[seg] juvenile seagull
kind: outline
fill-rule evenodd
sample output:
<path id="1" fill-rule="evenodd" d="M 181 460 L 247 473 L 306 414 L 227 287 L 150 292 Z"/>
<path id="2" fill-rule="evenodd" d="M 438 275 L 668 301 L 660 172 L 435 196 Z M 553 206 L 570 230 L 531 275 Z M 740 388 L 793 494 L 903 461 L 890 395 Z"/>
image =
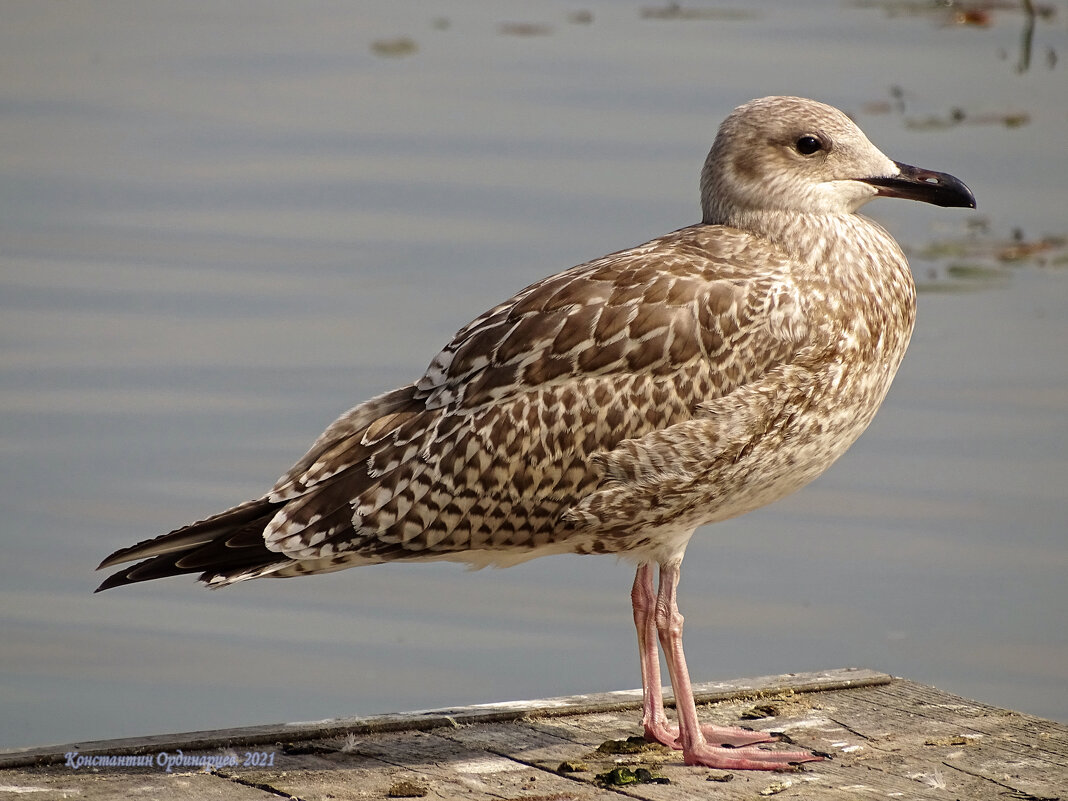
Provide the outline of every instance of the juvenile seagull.
<path id="1" fill-rule="evenodd" d="M 675 601 L 684 549 L 698 526 L 734 517 L 783 497 L 816 478 L 853 443 L 873 418 L 905 353 L 915 318 L 915 289 L 905 256 L 885 229 L 854 212 L 876 196 L 907 198 L 943 206 L 976 207 L 972 192 L 957 178 L 891 161 L 844 114 L 824 104 L 794 97 L 767 97 L 734 109 L 720 128 L 701 174 L 702 222 L 567 270 L 531 285 L 462 328 L 417 381 L 372 399 L 341 415 L 267 494 L 197 523 L 113 553 L 99 567 L 145 559 L 110 576 L 97 590 L 193 571 L 211 588 L 255 578 L 309 575 L 380 562 L 442 560 L 501 567 L 551 553 L 615 554 L 638 565 L 631 595 L 640 651 L 645 737 L 682 750 L 685 763 L 724 769 L 784 769 L 818 755 L 758 748 L 771 737 L 747 730 L 699 725 L 682 645 L 683 618 Z M 678 711 L 678 727 L 666 721 L 656 642 L 663 648 Z"/>

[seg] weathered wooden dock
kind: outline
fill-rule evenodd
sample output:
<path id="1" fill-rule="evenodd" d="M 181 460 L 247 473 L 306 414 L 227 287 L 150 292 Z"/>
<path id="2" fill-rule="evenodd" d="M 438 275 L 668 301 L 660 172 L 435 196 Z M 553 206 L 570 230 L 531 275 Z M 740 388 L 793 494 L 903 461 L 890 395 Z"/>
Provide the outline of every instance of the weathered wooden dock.
<path id="1" fill-rule="evenodd" d="M 1068 798 L 1068 726 L 957 697 L 928 686 L 862 668 L 706 683 L 695 687 L 705 720 L 782 733 L 783 739 L 832 757 L 792 773 L 728 772 L 683 766 L 678 752 L 635 742 L 640 692 L 628 691 L 360 718 L 338 719 L 95 742 L 0 752 L 0 798 L 28 797 L 38 801 L 63 798 L 230 799 L 249 801 L 404 798 L 521 799 L 536 801 L 621 798 L 656 799 L 910 799 L 1027 800 Z"/>

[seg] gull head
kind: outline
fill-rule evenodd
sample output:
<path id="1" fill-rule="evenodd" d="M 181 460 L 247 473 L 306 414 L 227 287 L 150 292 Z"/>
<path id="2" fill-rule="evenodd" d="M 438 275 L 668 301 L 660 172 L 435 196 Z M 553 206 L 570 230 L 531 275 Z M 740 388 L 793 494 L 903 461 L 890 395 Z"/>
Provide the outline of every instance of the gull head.
<path id="1" fill-rule="evenodd" d="M 704 223 L 736 225 L 765 213 L 820 214 L 850 214 L 876 196 L 905 198 L 946 206 L 976 207 L 972 192 L 956 177 L 893 161 L 881 152 L 843 112 L 825 104 L 797 97 L 765 97 L 737 107 L 722 124 L 703 168 L 701 179 L 702 210 Z"/>

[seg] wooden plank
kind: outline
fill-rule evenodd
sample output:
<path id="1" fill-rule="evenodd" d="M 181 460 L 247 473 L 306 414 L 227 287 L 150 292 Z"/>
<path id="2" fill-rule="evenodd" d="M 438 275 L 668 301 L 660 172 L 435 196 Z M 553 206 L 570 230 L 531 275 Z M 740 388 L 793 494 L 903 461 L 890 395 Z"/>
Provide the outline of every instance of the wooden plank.
<path id="1" fill-rule="evenodd" d="M 86 801 L 113 801 L 120 798 L 144 798 L 156 801 L 188 801 L 191 797 L 208 801 L 278 801 L 278 795 L 265 790 L 229 781 L 219 776 L 201 772 L 178 772 L 166 773 L 161 770 L 140 769 L 136 772 L 98 772 L 91 769 L 77 772 L 53 767 L 32 769 L 6 770 L 0 773 L 0 798 L 31 798 L 35 801 L 57 801 L 74 798 Z"/>
<path id="2" fill-rule="evenodd" d="M 621 756 L 598 753 L 597 748 L 607 740 L 626 738 L 640 732 L 635 715 L 610 711 L 570 717 L 565 720 L 539 719 L 520 723 L 487 725 L 444 732 L 441 736 L 498 753 L 505 753 L 548 771 L 554 770 L 565 760 L 584 762 L 589 769 L 570 777 L 593 785 L 596 776 L 620 764 L 633 769 L 644 767 L 671 781 L 666 785 L 634 785 L 623 788 L 628 796 L 635 798 L 672 800 L 699 797 L 714 793 L 717 799 L 755 799 L 762 791 L 773 795 L 777 789 L 790 790 L 789 798 L 886 798 L 885 794 L 874 788 L 869 796 L 857 792 L 857 782 L 852 778 L 835 782 L 834 763 L 825 763 L 787 775 L 755 772 L 729 772 L 690 768 L 682 765 L 680 753 L 653 746 L 638 754 Z M 812 699 L 820 699 L 823 694 L 799 694 L 787 691 L 776 695 L 763 694 L 760 698 L 749 697 L 702 708 L 702 720 L 731 726 L 750 722 L 741 720 L 741 713 L 758 701 L 763 705 L 770 701 L 782 712 L 788 712 L 794 717 L 778 716 L 750 727 L 761 730 L 778 730 L 792 720 L 799 721 L 811 717 Z M 801 735 L 795 737 L 797 746 L 773 746 L 781 748 L 810 748 L 814 745 Z M 901 789 L 913 789 L 903 781 L 898 783 Z M 832 767 L 829 782 L 824 767 Z M 817 795 L 798 795 L 803 790 Z M 836 726 L 842 736 L 848 732 Z"/>
<path id="3" fill-rule="evenodd" d="M 788 798 L 835 799 L 869 799 L 935 797 L 943 790 L 968 799 L 1055 798 L 1068 783 L 1068 763 L 1044 744 L 1062 744 L 1068 729 L 1053 722 L 1034 719 L 1021 729 L 1014 726 L 1028 717 L 957 698 L 910 682 L 895 681 L 893 686 L 772 699 L 776 716 L 751 726 L 763 730 L 786 732 L 799 746 L 833 753 L 835 758 L 787 776 L 734 772 L 733 781 L 715 789 L 717 799 L 753 798 L 762 792 L 789 791 Z M 549 770 L 571 752 L 571 744 L 585 749 L 578 759 L 589 763 L 590 771 L 572 778 L 589 781 L 606 767 L 604 758 L 592 753 L 600 740 L 633 732 L 633 720 L 624 714 L 596 713 L 558 721 L 544 720 L 456 730 L 441 735 L 496 752 L 510 751 L 515 757 Z M 653 754 L 619 760 L 633 767 L 643 763 L 671 780 L 671 785 L 627 787 L 627 795 L 638 798 L 661 799 L 686 798 L 709 792 L 707 781 L 723 777 L 723 773 L 682 767 L 677 754 Z M 1001 724 L 1015 748 L 1038 752 L 1009 781 L 1013 758 L 999 742 L 990 744 L 995 753 L 986 755 L 968 740 L 977 729 Z M 734 724 L 748 702 L 734 701 L 703 711 L 702 718 Z M 938 710 L 955 712 L 959 719 L 938 721 Z M 912 706 L 927 712 L 896 715 L 893 711 Z M 1032 735 L 1041 741 L 1037 748 L 1031 741 Z"/>
<path id="4" fill-rule="evenodd" d="M 319 721 L 287 723 L 67 744 L 0 752 L 0 768 L 63 763 L 68 753 L 75 751 L 83 755 L 106 754 L 150 754 L 181 749 L 187 752 L 291 742 L 356 734 L 396 731 L 424 731 L 442 727 L 517 720 L 532 715 L 546 717 L 638 708 L 641 702 L 640 689 L 595 694 L 481 705 L 367 717 L 338 718 Z M 695 685 L 695 696 L 699 702 L 719 701 L 731 698 L 792 692 L 801 693 L 886 684 L 892 680 L 889 675 L 866 669 L 848 668 L 809 673 L 786 674 Z"/>
<path id="5" fill-rule="evenodd" d="M 892 693 L 881 687 L 841 698 L 840 705 L 855 722 L 873 718 L 885 733 L 877 744 L 880 750 L 891 748 L 898 754 L 908 754 L 913 774 L 923 774 L 922 780 L 968 797 L 997 792 L 1002 796 L 1039 799 L 1063 797 L 1068 789 L 1068 728 L 1052 722 L 968 700 L 905 680 L 894 682 Z"/>
<path id="6" fill-rule="evenodd" d="M 979 799 L 1012 797 L 1038 799 L 1061 797 L 1068 782 L 1068 760 L 1044 744 L 1061 742 L 1068 732 L 1064 726 L 973 702 L 901 679 L 889 686 L 830 694 L 818 705 L 817 716 L 807 721 L 781 721 L 779 725 L 796 738 L 798 725 L 807 734 L 806 746 L 840 755 L 832 765 L 821 764 L 813 769 L 823 777 L 816 785 L 825 784 L 828 798 L 833 798 L 833 781 L 854 779 L 851 790 L 859 798 L 886 797 L 888 793 L 905 793 L 905 797 L 943 790 L 959 798 Z M 865 782 L 855 782 L 857 775 L 865 775 Z"/>
<path id="7" fill-rule="evenodd" d="M 246 781 L 267 784 L 279 793 L 306 801 L 316 801 L 353 796 L 385 798 L 398 792 L 425 793 L 429 796 L 487 801 L 541 794 L 580 798 L 597 798 L 597 791 L 588 792 L 563 777 L 534 769 L 520 761 L 487 753 L 480 749 L 469 749 L 429 732 L 402 732 L 370 735 L 364 738 L 347 740 L 344 751 L 296 764 L 287 758 L 284 770 L 241 770 L 232 772 Z"/>
<path id="8" fill-rule="evenodd" d="M 515 758 L 549 773 L 556 773 L 563 762 L 584 769 L 566 774 L 573 781 L 581 782 L 593 790 L 604 792 L 597 784 L 597 776 L 622 765 L 632 770 L 643 767 L 671 782 L 667 785 L 647 784 L 629 785 L 611 790 L 613 799 L 621 792 L 632 798 L 678 799 L 699 797 L 716 787 L 716 798 L 742 798 L 733 791 L 742 792 L 749 781 L 739 781 L 731 787 L 710 784 L 709 778 L 723 778 L 724 772 L 683 767 L 680 753 L 653 746 L 638 754 L 616 755 L 597 752 L 598 746 L 619 734 L 617 721 L 612 714 L 583 715 L 580 726 L 571 726 L 573 719 L 538 721 L 526 723 L 496 724 L 454 730 L 444 733 L 443 737 L 477 746 L 496 754 L 509 753 Z M 638 730 L 632 719 L 624 734 L 632 736 Z"/>
<path id="9" fill-rule="evenodd" d="M 834 757 L 791 773 L 729 772 L 683 766 L 679 752 L 653 745 L 632 753 L 604 753 L 597 746 L 641 733 L 634 701 L 620 702 L 625 693 L 558 699 L 389 716 L 390 725 L 405 718 L 415 722 L 408 730 L 374 731 L 375 720 L 361 730 L 338 734 L 332 721 L 303 731 L 330 734 L 316 738 L 286 738 L 262 749 L 275 751 L 273 767 L 224 767 L 212 773 L 164 775 L 161 768 L 105 768 L 74 771 L 62 765 L 0 770 L 0 788 L 46 801 L 74 795 L 90 799 L 135 796 L 169 799 L 188 796 L 263 801 L 285 797 L 314 801 L 345 797 L 384 798 L 410 793 L 422 797 L 548 801 L 628 798 L 667 801 L 705 797 L 735 801 L 777 796 L 794 801 L 870 801 L 891 798 L 954 798 L 972 801 L 1047 801 L 1068 796 L 1068 727 L 960 698 L 907 680 L 840 674 L 834 681 L 831 670 L 817 679 L 799 679 L 800 692 L 784 682 L 744 680 L 704 688 L 704 697 L 725 699 L 700 707 L 702 720 L 780 733 L 796 745 L 775 744 L 768 747 L 818 750 Z M 597 779 L 620 765 L 668 782 L 607 786 Z M 421 730 L 427 720 L 438 721 L 433 731 Z"/>

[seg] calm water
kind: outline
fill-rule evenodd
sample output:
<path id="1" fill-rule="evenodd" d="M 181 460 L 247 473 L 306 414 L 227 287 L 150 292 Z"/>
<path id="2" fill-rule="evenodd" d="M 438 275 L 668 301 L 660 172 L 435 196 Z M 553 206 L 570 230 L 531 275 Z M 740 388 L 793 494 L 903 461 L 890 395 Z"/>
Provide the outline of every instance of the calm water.
<path id="1" fill-rule="evenodd" d="M 631 570 L 607 558 L 554 558 L 477 574 L 449 565 L 370 568 L 296 582 L 256 582 L 212 594 L 180 578 L 94 596 L 96 563 L 108 552 L 261 493 L 342 409 L 417 376 L 453 330 L 535 278 L 697 220 L 697 174 L 719 121 L 737 104 L 764 94 L 808 95 L 845 108 L 890 157 L 960 175 L 980 199 L 977 213 L 880 200 L 866 208 L 909 246 L 924 291 L 915 341 L 888 401 L 867 435 L 825 476 L 800 494 L 738 521 L 700 531 L 689 548 L 681 596 L 695 681 L 863 664 L 997 704 L 1068 721 L 1068 514 L 1068 270 L 1062 249 L 1010 266 L 994 257 L 1016 228 L 1028 244 L 1067 233 L 1068 3 L 1035 25 L 1028 68 L 1023 69 L 1024 16 L 998 11 L 986 27 L 953 25 L 944 13 L 909 15 L 892 6 L 832 2 L 689 4 L 699 18 L 649 19 L 641 2 L 395 2 L 271 4 L 0 2 L 0 647 L 0 746 L 16 746 L 635 687 L 639 680 L 628 598 Z M 1028 115 L 1023 126 L 996 121 L 1004 115 Z M 964 122 L 937 126 L 957 107 Z"/>

